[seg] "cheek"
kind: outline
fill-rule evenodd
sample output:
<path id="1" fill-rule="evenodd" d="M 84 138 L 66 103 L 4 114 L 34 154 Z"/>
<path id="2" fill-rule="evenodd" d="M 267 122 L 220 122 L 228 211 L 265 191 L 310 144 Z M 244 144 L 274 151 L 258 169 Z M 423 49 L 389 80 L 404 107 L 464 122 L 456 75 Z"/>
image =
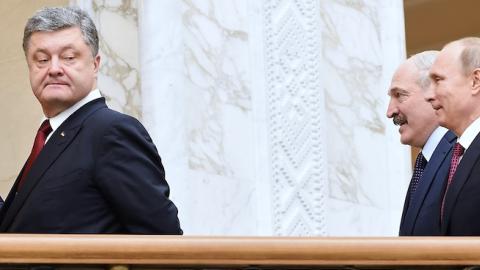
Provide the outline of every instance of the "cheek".
<path id="1" fill-rule="evenodd" d="M 39 81 L 39 77 L 37 73 L 30 72 L 29 78 L 31 86 L 33 87 L 31 88 L 35 88 L 38 87 Z"/>
<path id="2" fill-rule="evenodd" d="M 29 75 L 31 83 L 32 82 L 37 82 L 37 83 L 41 81 L 44 77 L 45 72 L 43 70 L 33 69 L 34 70 L 30 70 Z"/>

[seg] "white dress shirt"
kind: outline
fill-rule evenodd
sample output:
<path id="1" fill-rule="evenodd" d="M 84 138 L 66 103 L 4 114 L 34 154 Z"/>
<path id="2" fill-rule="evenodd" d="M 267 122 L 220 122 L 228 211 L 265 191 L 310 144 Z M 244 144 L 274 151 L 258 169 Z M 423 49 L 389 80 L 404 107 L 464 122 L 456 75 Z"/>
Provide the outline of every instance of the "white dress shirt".
<path id="1" fill-rule="evenodd" d="M 439 125 L 432 133 L 425 144 L 421 151 L 427 162 L 432 158 L 433 153 L 443 136 L 447 133 L 448 129 L 440 126 Z"/>
<path id="2" fill-rule="evenodd" d="M 480 117 L 479 117 L 467 127 L 462 135 L 458 138 L 457 142 L 464 147 L 465 151 L 466 151 L 480 131 Z"/>

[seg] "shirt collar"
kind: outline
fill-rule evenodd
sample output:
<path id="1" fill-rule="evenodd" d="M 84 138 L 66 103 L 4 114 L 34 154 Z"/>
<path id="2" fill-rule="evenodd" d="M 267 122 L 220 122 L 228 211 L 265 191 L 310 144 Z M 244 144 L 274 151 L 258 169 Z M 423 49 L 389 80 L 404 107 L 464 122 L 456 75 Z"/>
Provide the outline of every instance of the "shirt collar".
<path id="1" fill-rule="evenodd" d="M 62 123 L 71 115 L 80 108 L 87 103 L 91 101 L 102 97 L 101 93 L 100 93 L 99 89 L 93 89 L 89 94 L 79 101 L 72 106 L 55 116 L 49 119 L 50 124 L 52 128 L 52 131 L 47 139 L 48 140 L 49 138 Z"/>
<path id="2" fill-rule="evenodd" d="M 458 142 L 463 146 L 466 151 L 480 131 L 480 117 L 479 117 L 467 127 L 463 134 L 458 138 L 457 142 Z"/>
<path id="3" fill-rule="evenodd" d="M 438 144 L 444 135 L 447 133 L 448 129 L 440 126 L 439 125 L 432 133 L 425 144 L 422 150 L 422 153 L 427 161 L 429 161 L 432 155 Z"/>

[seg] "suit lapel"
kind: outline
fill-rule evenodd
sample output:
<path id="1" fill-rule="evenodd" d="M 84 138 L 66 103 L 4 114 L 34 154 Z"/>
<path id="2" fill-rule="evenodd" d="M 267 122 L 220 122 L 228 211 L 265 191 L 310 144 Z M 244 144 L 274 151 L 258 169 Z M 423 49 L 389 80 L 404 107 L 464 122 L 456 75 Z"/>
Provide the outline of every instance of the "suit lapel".
<path id="1" fill-rule="evenodd" d="M 0 232 L 6 231 L 21 208 L 44 174 L 48 169 L 68 146 L 73 140 L 81 129 L 82 123 L 90 114 L 99 109 L 106 107 L 104 97 L 90 102 L 83 106 L 68 118 L 53 134 L 37 158 L 30 171 L 20 192 L 15 195 L 18 178 L 7 198 L 8 204 L 6 203 L 2 209 L 0 218 Z"/>
<path id="2" fill-rule="evenodd" d="M 435 149 L 429 162 L 428 162 L 423 175 L 417 187 L 417 189 L 413 195 L 412 202 L 409 206 L 407 212 L 405 216 L 405 233 L 408 235 L 412 235 L 414 226 L 418 216 L 420 209 L 423 204 L 438 171 L 443 163 L 447 157 L 451 157 L 451 153 L 452 145 L 455 140 L 456 136 L 452 132 L 448 131 L 442 138 L 439 143 Z"/>
<path id="3" fill-rule="evenodd" d="M 458 196 L 462 188 L 466 182 L 470 175 L 475 164 L 480 156 L 480 133 L 479 133 L 464 154 L 457 168 L 453 177 L 452 182 L 445 195 L 444 208 L 444 214 L 441 228 L 442 230 L 442 234 L 445 235 L 447 231 L 448 224 L 451 216 L 452 211 L 456 202 Z"/>

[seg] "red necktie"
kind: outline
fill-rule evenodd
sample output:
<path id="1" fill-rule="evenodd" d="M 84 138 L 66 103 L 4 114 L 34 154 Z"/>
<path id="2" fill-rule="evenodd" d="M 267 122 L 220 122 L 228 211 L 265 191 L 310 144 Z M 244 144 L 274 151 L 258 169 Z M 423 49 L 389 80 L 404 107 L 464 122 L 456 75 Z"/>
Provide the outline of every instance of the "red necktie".
<path id="1" fill-rule="evenodd" d="M 24 183 L 24 181 L 30 170 L 33 164 L 43 148 L 45 144 L 46 139 L 48 135 L 52 130 L 52 129 L 49 123 L 49 120 L 47 118 L 41 125 L 37 133 L 31 152 L 24 169 L 19 182 L 17 190 L 20 190 Z"/>
<path id="2" fill-rule="evenodd" d="M 464 148 L 464 147 L 457 142 L 454 147 L 453 150 L 449 172 L 446 189 L 443 198 L 441 208 L 441 217 L 443 220 L 444 208 L 444 207 L 446 195 L 450 186 L 452 182 L 453 176 L 456 170 L 460 160 L 460 158 L 463 154 L 465 149 Z"/>

